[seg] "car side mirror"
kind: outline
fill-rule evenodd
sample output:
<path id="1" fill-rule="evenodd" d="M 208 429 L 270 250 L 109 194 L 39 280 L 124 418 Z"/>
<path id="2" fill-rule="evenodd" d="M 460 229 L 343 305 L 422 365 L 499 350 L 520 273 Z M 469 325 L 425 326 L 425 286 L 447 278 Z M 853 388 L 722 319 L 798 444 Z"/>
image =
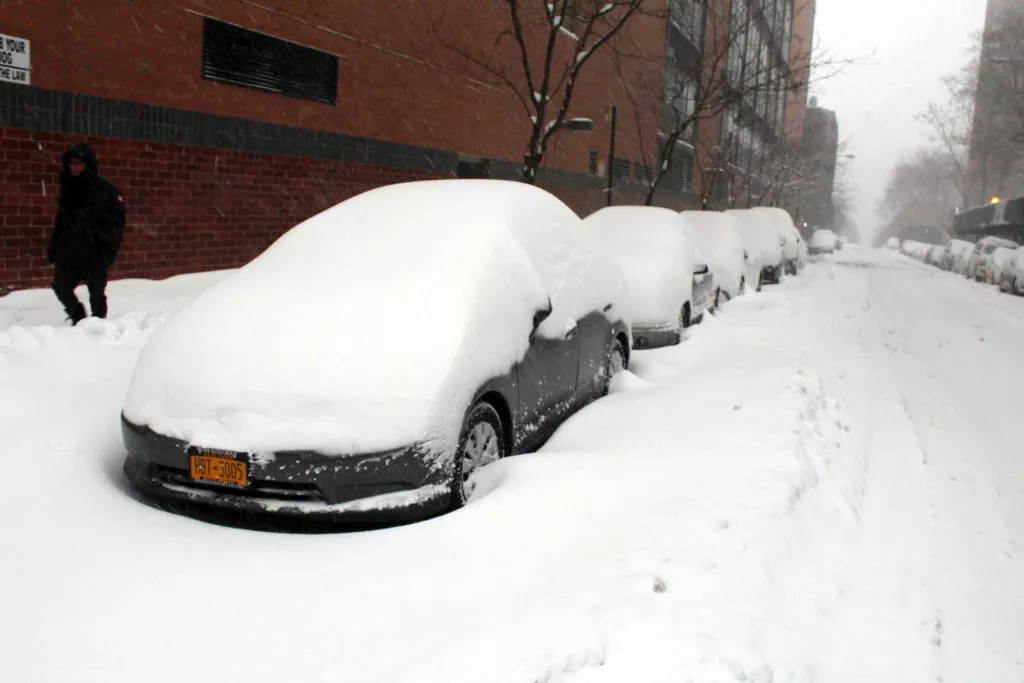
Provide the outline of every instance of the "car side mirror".
<path id="1" fill-rule="evenodd" d="M 553 305 L 550 297 L 548 297 L 547 308 L 539 309 L 534 313 L 532 324 L 532 328 L 529 339 L 532 344 L 539 328 L 543 322 L 549 318 L 553 311 Z"/>
<path id="2" fill-rule="evenodd" d="M 707 264 L 699 264 L 694 267 L 693 274 L 696 275 L 705 275 L 709 272 L 709 268 Z"/>

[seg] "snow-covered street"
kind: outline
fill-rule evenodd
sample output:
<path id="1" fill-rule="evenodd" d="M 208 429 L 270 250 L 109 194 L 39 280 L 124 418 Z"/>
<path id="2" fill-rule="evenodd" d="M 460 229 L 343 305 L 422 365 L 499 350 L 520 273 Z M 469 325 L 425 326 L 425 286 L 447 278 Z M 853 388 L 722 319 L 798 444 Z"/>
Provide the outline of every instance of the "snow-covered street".
<path id="1" fill-rule="evenodd" d="M 811 263 L 801 275 L 729 302 L 674 347 L 637 352 L 611 393 L 571 418 L 539 453 L 507 459 L 489 467 L 483 488 L 466 508 L 433 520 L 385 530 L 321 535 L 273 534 L 216 526 L 147 507 L 131 494 L 120 469 L 125 456 L 118 417 L 136 358 L 152 330 L 219 275 L 184 276 L 163 282 L 121 281 L 110 284 L 110 320 L 59 327 L 63 315 L 50 290 L 16 292 L 0 299 L 0 454 L 6 486 L 0 501 L 0 680 L 23 683 L 248 682 L 443 683 L 817 681 L 1011 681 L 1024 679 L 1024 435 L 1020 420 L 1024 301 L 889 251 L 851 247 Z"/>

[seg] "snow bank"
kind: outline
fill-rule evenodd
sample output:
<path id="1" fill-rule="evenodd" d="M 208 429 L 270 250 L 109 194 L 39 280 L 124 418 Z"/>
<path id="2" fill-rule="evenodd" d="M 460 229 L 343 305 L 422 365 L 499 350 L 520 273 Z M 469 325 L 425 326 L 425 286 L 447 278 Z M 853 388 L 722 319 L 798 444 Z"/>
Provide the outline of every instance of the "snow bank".
<path id="1" fill-rule="evenodd" d="M 698 245 L 719 287 L 731 298 L 740 294 L 740 279 L 745 278 L 754 285 L 757 281 L 756 273 L 760 271 L 761 265 L 759 261 L 755 262 L 756 267 L 753 279 L 746 271 L 745 249 L 737 219 L 733 216 L 713 211 L 685 211 L 681 213 L 687 221 L 688 232 L 693 242 Z"/>
<path id="2" fill-rule="evenodd" d="M 693 246 L 686 235 L 686 221 L 676 212 L 663 208 L 643 206 L 615 206 L 604 208 L 588 216 L 583 222 L 583 228 L 600 239 L 609 256 L 620 263 L 625 276 L 628 293 L 625 306 L 625 317 L 634 326 L 646 329 L 674 329 L 679 327 L 683 305 L 692 298 L 694 257 Z"/>
<path id="3" fill-rule="evenodd" d="M 571 232 L 580 219 L 550 193 L 521 183 L 497 181 L 428 181 L 387 186 L 361 194 L 313 217 L 286 233 L 262 255 L 191 302 L 161 328 L 141 354 L 123 409 L 128 419 L 167 435 L 214 447 L 247 451 L 307 449 L 340 455 L 398 447 L 421 439 L 447 451 L 459 428 L 465 407 L 481 383 L 505 372 L 525 353 L 534 312 L 547 306 L 549 291 L 563 317 L 576 315 L 610 289 L 588 275 L 593 262 L 571 260 L 578 254 L 569 238 L 552 238 L 561 231 Z"/>
<path id="4" fill-rule="evenodd" d="M 725 211 L 726 215 L 735 216 L 739 221 L 737 227 L 748 253 L 759 259 L 763 266 L 781 266 L 783 259 L 782 241 L 778 234 L 773 222 L 764 212 L 756 212 L 750 209 L 732 209 Z"/>

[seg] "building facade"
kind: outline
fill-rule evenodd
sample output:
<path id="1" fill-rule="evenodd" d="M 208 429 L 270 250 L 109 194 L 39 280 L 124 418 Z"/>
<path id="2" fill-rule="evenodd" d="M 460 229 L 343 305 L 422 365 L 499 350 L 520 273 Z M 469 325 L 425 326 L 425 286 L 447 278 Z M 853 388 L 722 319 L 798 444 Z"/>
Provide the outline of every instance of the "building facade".
<path id="1" fill-rule="evenodd" d="M 1024 6 L 1017 0 L 988 0 L 977 73 L 974 112 L 968 159 L 968 174 L 965 197 L 968 206 L 984 205 L 994 197 L 1014 196 L 1024 192 L 1024 84 Z"/>
<path id="2" fill-rule="evenodd" d="M 818 106 L 815 98 L 811 98 L 811 104 L 806 111 L 802 149 L 804 172 L 807 177 L 808 191 L 801 197 L 801 212 L 809 230 L 815 228 L 836 229 L 833 200 L 838 150 L 838 122 L 835 112 Z"/>
<path id="3" fill-rule="evenodd" d="M 509 20 L 501 3 L 472 0 L 394 0 L 390 2 L 293 3 L 286 0 L 180 0 L 92 0 L 69 7 L 63 0 L 6 0 L 0 20 L 0 34 L 26 42 L 15 68 L 0 75 L 0 291 L 47 284 L 51 273 L 43 255 L 56 208 L 59 156 L 72 143 L 87 139 L 98 151 L 101 171 L 123 190 L 128 211 L 127 235 L 111 277 L 153 277 L 239 266 L 260 253 L 288 228 L 343 199 L 384 183 L 463 176 L 517 179 L 530 126 L 517 97 L 465 57 L 487 52 Z M 538 181 L 583 215 L 605 204 L 608 173 L 614 173 L 616 203 L 641 203 L 660 123 L 633 110 L 610 51 L 596 52 L 577 85 L 571 116 L 594 120 L 592 131 L 560 132 L 549 146 Z M 703 0 L 651 0 L 660 15 L 633 18 L 623 36 L 636 44 L 669 46 L 675 39 L 669 10 L 691 12 L 691 42 L 712 13 Z M 704 125 L 694 132 L 688 172 L 657 192 L 657 203 L 679 209 L 699 205 L 696 140 Z M 640 75 L 660 89 L 666 66 L 664 59 L 651 62 Z M 610 112 L 618 110 L 613 156 Z M 800 102 L 789 101 L 787 116 L 795 116 Z M 779 8 L 806 0 L 778 0 Z"/>

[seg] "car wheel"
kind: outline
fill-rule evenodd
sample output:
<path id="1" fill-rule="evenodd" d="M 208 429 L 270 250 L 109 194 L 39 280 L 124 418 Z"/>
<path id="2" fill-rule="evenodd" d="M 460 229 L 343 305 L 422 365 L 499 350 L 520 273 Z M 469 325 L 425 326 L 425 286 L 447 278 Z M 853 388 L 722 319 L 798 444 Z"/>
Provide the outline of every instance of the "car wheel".
<path id="1" fill-rule="evenodd" d="M 624 371 L 627 367 L 626 353 L 620 339 L 616 339 L 606 362 L 604 386 L 602 392 L 602 396 L 606 396 L 609 392 L 610 388 L 615 376 Z"/>
<path id="2" fill-rule="evenodd" d="M 739 284 L 738 295 L 743 294 L 745 290 L 746 281 L 745 280 L 745 276 L 740 275 L 742 276 L 741 277 Z"/>
<path id="3" fill-rule="evenodd" d="M 755 291 L 760 293 L 762 290 L 764 278 L 763 271 L 759 273 L 757 285 Z"/>
<path id="4" fill-rule="evenodd" d="M 712 308 L 712 312 L 716 312 L 721 303 L 721 289 L 719 286 L 716 290 Z"/>
<path id="5" fill-rule="evenodd" d="M 489 403 L 482 401 L 473 406 L 465 421 L 460 435 L 458 448 L 456 452 L 451 485 L 450 506 L 452 510 L 462 507 L 470 499 L 477 483 L 477 474 L 481 468 L 504 457 L 507 455 L 501 419 L 496 409 Z"/>
<path id="6" fill-rule="evenodd" d="M 683 329 L 690 327 L 693 321 L 691 319 L 691 314 L 690 303 L 688 302 L 684 304 L 684 305 L 680 315 L 680 322 Z"/>

